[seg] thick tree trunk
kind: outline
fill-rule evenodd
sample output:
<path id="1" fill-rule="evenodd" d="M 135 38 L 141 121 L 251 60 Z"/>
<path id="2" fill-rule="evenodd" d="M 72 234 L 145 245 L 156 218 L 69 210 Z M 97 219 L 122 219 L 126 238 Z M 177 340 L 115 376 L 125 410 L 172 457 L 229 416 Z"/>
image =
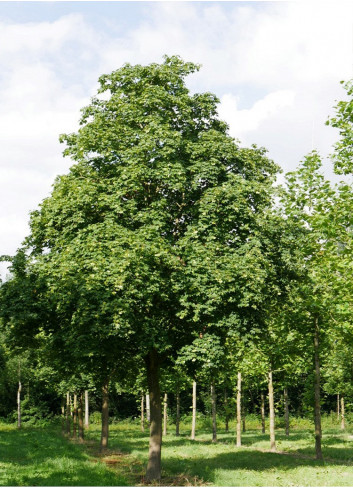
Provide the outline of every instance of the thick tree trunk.
<path id="1" fill-rule="evenodd" d="M 164 402 L 163 419 L 163 435 L 166 436 L 167 434 L 167 413 L 168 401 L 168 397 L 167 393 L 164 393 Z"/>
<path id="2" fill-rule="evenodd" d="M 148 393 L 146 395 L 146 416 L 148 424 L 149 426 L 150 424 L 151 419 L 150 414 L 150 397 Z"/>
<path id="3" fill-rule="evenodd" d="M 320 373 L 319 350 L 319 330 L 318 319 L 316 316 L 314 323 L 314 360 L 315 370 L 314 393 L 314 411 L 315 433 L 315 443 L 316 459 L 321 460 L 323 459 L 321 445 L 322 432 L 321 427 L 321 419 L 320 396 Z"/>
<path id="4" fill-rule="evenodd" d="M 269 419 L 270 441 L 270 447 L 271 451 L 275 452 L 276 450 L 275 435 L 275 420 L 274 399 L 273 384 L 272 371 L 269 371 L 268 379 L 269 401 Z"/>
<path id="5" fill-rule="evenodd" d="M 344 396 L 341 396 L 341 429 L 344 430 L 345 430 L 345 411 Z"/>
<path id="6" fill-rule="evenodd" d="M 81 392 L 79 396 L 78 411 L 78 423 L 79 441 L 82 443 L 84 440 L 84 430 L 83 411 L 83 393 Z"/>
<path id="7" fill-rule="evenodd" d="M 287 388 L 284 388 L 284 408 L 285 426 L 285 432 L 286 436 L 289 436 L 289 411 L 288 396 L 288 392 Z"/>
<path id="8" fill-rule="evenodd" d="M 241 394 L 241 383 L 242 381 L 241 372 L 238 372 L 237 387 L 237 418 L 236 439 L 236 446 L 239 447 L 241 446 Z"/>
<path id="9" fill-rule="evenodd" d="M 101 451 L 108 448 L 109 430 L 109 381 L 108 379 L 102 387 L 102 401 L 101 434 L 101 442 L 100 447 Z"/>
<path id="10" fill-rule="evenodd" d="M 227 434 L 229 431 L 229 421 L 228 404 L 228 393 L 226 387 L 224 390 L 224 398 L 225 416 L 225 430 Z"/>
<path id="11" fill-rule="evenodd" d="M 212 441 L 213 443 L 217 442 L 217 434 L 216 415 L 216 397 L 215 384 L 213 380 L 211 383 L 211 395 L 212 415 L 212 429 L 213 427 L 212 436 Z"/>
<path id="12" fill-rule="evenodd" d="M 265 432 L 265 396 L 263 392 L 261 392 L 261 414 L 262 430 L 263 435 Z"/>
<path id="13" fill-rule="evenodd" d="M 141 431 L 143 432 L 145 431 L 144 420 L 144 393 L 142 393 L 141 398 Z"/>
<path id="14" fill-rule="evenodd" d="M 195 440 L 196 424 L 196 381 L 193 381 L 193 385 L 192 404 L 192 421 L 191 436 L 191 440 Z"/>
<path id="15" fill-rule="evenodd" d="M 89 427 L 89 395 L 88 390 L 85 390 L 85 428 L 88 429 Z"/>
<path id="16" fill-rule="evenodd" d="M 177 385 L 176 394 L 176 436 L 179 436 L 180 432 L 180 390 L 179 385 Z"/>
<path id="17" fill-rule="evenodd" d="M 66 399 L 66 433 L 69 437 L 71 433 L 71 418 L 70 409 L 71 411 L 70 404 L 70 396 L 69 392 L 67 392 Z"/>
<path id="18" fill-rule="evenodd" d="M 78 394 L 74 393 L 73 408 L 73 437 L 76 438 L 77 436 L 77 395 Z"/>
<path id="19" fill-rule="evenodd" d="M 22 386 L 20 381 L 18 382 L 17 399 L 17 427 L 20 428 L 21 428 L 21 394 Z"/>
<path id="20" fill-rule="evenodd" d="M 157 351 L 154 348 L 147 356 L 146 361 L 150 403 L 150 429 L 149 452 L 149 456 L 146 474 L 146 481 L 149 482 L 153 480 L 160 480 L 161 476 L 161 456 L 162 434 L 162 421 L 161 402 L 159 380 L 159 356 Z"/>

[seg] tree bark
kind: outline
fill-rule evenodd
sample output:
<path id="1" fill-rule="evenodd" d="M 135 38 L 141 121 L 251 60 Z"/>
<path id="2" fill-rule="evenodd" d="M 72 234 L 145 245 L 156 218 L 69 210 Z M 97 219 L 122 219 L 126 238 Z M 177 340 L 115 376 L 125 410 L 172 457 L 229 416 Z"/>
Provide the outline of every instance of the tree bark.
<path id="1" fill-rule="evenodd" d="M 109 381 L 108 379 L 102 387 L 102 416 L 101 421 L 102 419 L 101 426 L 101 442 L 100 447 L 101 451 L 108 448 L 109 430 Z"/>
<path id="2" fill-rule="evenodd" d="M 275 419 L 274 402 L 273 381 L 272 374 L 272 370 L 270 370 L 268 375 L 268 379 L 269 401 L 269 415 L 270 421 L 269 419 L 270 441 L 270 447 L 271 451 L 275 452 L 276 450 L 275 435 Z"/>
<path id="3" fill-rule="evenodd" d="M 285 432 L 286 436 L 289 436 L 289 413 L 288 396 L 288 392 L 287 388 L 284 388 L 284 406 L 285 428 Z"/>
<path id="4" fill-rule="evenodd" d="M 151 419 L 150 414 L 150 397 L 148 393 L 146 395 L 146 416 L 148 424 L 149 426 L 150 424 Z"/>
<path id="5" fill-rule="evenodd" d="M 145 431 L 144 420 L 144 393 L 142 393 L 141 398 L 141 431 L 143 432 Z"/>
<path id="6" fill-rule="evenodd" d="M 166 436 L 167 434 L 167 413 L 168 401 L 168 397 L 167 393 L 164 393 L 164 402 L 163 419 L 163 435 Z"/>
<path id="7" fill-rule="evenodd" d="M 17 399 L 17 427 L 20 428 L 21 428 L 21 394 L 22 386 L 21 381 L 18 382 Z"/>
<path id="8" fill-rule="evenodd" d="M 344 397 L 342 394 L 341 399 L 341 429 L 344 430 L 345 430 L 345 410 Z"/>
<path id="9" fill-rule="evenodd" d="M 261 414 L 262 430 L 263 435 L 265 432 L 265 396 L 263 392 L 261 392 Z"/>
<path id="10" fill-rule="evenodd" d="M 228 393 L 226 387 L 224 390 L 224 398 L 225 416 L 225 430 L 227 434 L 229 431 L 229 421 L 228 404 Z"/>
<path id="11" fill-rule="evenodd" d="M 179 436 L 180 432 L 180 390 L 179 385 L 178 383 L 176 390 L 176 436 Z"/>
<path id="12" fill-rule="evenodd" d="M 85 390 L 85 428 L 88 429 L 89 427 L 89 395 L 88 390 Z"/>
<path id="13" fill-rule="evenodd" d="M 77 409 L 78 417 L 78 423 L 79 441 L 82 443 L 84 440 L 84 430 L 83 411 L 83 393 L 81 392 L 79 396 L 78 411 Z"/>
<path id="14" fill-rule="evenodd" d="M 239 447 L 241 446 L 241 394 L 241 387 L 242 379 L 241 372 L 238 372 L 237 387 L 237 423 L 236 434 L 237 432 L 236 439 L 236 446 Z"/>
<path id="15" fill-rule="evenodd" d="M 161 456 L 162 434 L 162 416 L 159 380 L 159 356 L 157 350 L 153 349 L 148 353 L 146 360 L 148 385 L 149 389 L 150 407 L 150 428 L 149 451 L 149 455 L 146 473 L 146 481 L 160 480 L 161 476 Z"/>
<path id="16" fill-rule="evenodd" d="M 318 319 L 319 318 L 315 317 L 314 324 L 314 361 L 315 369 L 314 392 L 314 411 L 315 433 L 315 445 L 316 459 L 321 460 L 323 459 L 321 445 L 322 432 L 321 427 L 321 419 L 320 396 L 320 372 L 319 349 L 319 328 Z"/>
<path id="17" fill-rule="evenodd" d="M 196 381 L 193 381 L 193 385 L 192 404 L 192 423 L 191 436 L 191 440 L 195 440 L 196 424 Z"/>
<path id="18" fill-rule="evenodd" d="M 243 406 L 242 421 L 242 430 L 244 434 L 246 431 L 246 415 L 244 407 Z"/>
<path id="19" fill-rule="evenodd" d="M 340 394 L 337 394 L 337 420 L 339 423 L 340 417 Z"/>
<path id="20" fill-rule="evenodd" d="M 73 408 L 73 437 L 76 438 L 77 436 L 77 395 L 78 394 L 74 393 Z"/>
<path id="21" fill-rule="evenodd" d="M 61 417 L 62 423 L 61 421 L 62 429 L 62 433 L 64 436 L 65 432 L 65 401 L 64 397 L 62 397 L 61 406 Z"/>
<path id="22" fill-rule="evenodd" d="M 213 380 L 211 383 L 211 395 L 212 415 L 212 441 L 213 443 L 217 442 L 217 433 L 216 414 L 216 397 L 215 384 Z"/>
<path id="23" fill-rule="evenodd" d="M 66 433 L 69 437 L 71 433 L 71 426 L 70 401 L 70 396 L 69 392 L 67 392 L 66 399 Z"/>

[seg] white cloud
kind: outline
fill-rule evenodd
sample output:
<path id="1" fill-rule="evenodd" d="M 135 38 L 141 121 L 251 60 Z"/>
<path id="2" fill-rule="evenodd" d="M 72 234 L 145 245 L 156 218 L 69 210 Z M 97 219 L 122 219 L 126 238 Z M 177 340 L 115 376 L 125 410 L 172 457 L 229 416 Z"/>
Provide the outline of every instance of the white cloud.
<path id="1" fill-rule="evenodd" d="M 219 109 L 219 116 L 229 124 L 230 128 L 230 134 L 235 138 L 239 139 L 258 129 L 264 122 L 269 123 L 271 118 L 289 107 L 293 106 L 295 97 L 295 93 L 290 90 L 283 90 L 268 94 L 262 99 L 258 101 L 249 109 L 238 110 L 238 98 L 232 94 L 225 94 L 221 99 L 221 103 Z"/>

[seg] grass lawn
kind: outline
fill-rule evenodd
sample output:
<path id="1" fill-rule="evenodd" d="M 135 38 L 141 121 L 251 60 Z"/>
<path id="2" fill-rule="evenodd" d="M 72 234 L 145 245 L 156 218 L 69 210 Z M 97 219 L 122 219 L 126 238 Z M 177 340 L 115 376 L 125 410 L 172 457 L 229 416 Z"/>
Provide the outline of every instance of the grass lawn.
<path id="1" fill-rule="evenodd" d="M 211 433 L 204 430 L 198 432 L 195 442 L 188 439 L 189 429 L 184 425 L 179 438 L 170 433 L 163 439 L 162 462 L 163 469 L 161 485 L 256 486 L 353 486 L 353 438 L 348 431 L 344 432 L 338 429 L 328 428 L 323 432 L 323 445 L 324 463 L 314 459 L 314 438 L 309 429 L 293 428 L 289 437 L 285 436 L 282 428 L 276 431 L 278 453 L 269 453 L 269 434 L 262 435 L 259 428 L 251 427 L 243 434 L 243 445 L 240 449 L 235 446 L 234 426 L 228 434 L 221 430 L 216 444 L 211 442 Z M 110 426 L 110 448 L 102 456 L 99 451 L 100 426 L 91 424 L 84 446 L 61 436 L 59 428 L 25 428 L 19 431 L 13 426 L 0 425 L 0 486 L 18 485 L 61 486 L 145 486 L 143 476 L 147 460 L 148 444 L 148 431 L 141 432 L 138 424 L 122 422 Z"/>

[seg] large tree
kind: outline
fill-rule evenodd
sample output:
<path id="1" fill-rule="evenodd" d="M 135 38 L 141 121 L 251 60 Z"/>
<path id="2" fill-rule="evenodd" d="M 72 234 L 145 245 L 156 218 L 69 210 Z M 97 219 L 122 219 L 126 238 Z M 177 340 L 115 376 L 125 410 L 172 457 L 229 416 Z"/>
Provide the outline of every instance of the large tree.
<path id="1" fill-rule="evenodd" d="M 245 327 L 258 319 L 257 305 L 276 290 L 271 284 L 276 277 L 271 259 L 261 241 L 263 225 L 259 219 L 272 204 L 271 189 L 278 167 L 268 160 L 263 149 L 239 147 L 227 133 L 227 125 L 217 118 L 217 98 L 211 93 L 190 94 L 183 79 L 200 67 L 174 56 L 165 58 L 164 63 L 145 66 L 127 64 L 117 71 L 101 77 L 98 94 L 83 111 L 78 132 L 60 137 L 66 144 L 65 154 L 76 161 L 68 174 L 57 178 L 51 194 L 31 216 L 31 234 L 28 240 L 34 258 L 32 266 L 40 277 L 45 277 L 46 291 L 56 305 L 57 322 L 53 333 L 63 339 L 66 346 L 78 350 L 80 355 L 95 359 L 102 372 L 114 370 L 114 361 L 138 354 L 145 359 L 151 406 L 150 448 L 146 479 L 160 479 L 161 441 L 162 435 L 159 369 L 162 362 L 203 331 L 224 336 L 229 328 Z"/>

